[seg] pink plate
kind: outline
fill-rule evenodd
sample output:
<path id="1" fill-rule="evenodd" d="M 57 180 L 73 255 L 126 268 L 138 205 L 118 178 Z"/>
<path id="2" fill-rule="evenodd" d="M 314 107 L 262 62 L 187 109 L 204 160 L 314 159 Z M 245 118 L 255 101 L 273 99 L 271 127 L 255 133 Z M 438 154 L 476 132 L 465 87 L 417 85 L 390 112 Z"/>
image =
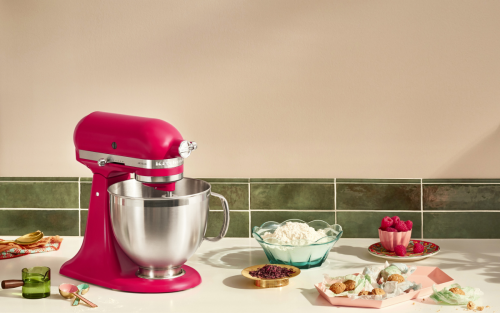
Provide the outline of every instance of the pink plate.
<path id="1" fill-rule="evenodd" d="M 401 257 L 396 255 L 394 251 L 388 251 L 382 246 L 380 242 L 372 245 L 368 248 L 368 252 L 372 255 L 378 257 L 391 260 L 404 261 L 414 261 L 424 259 L 431 256 L 436 255 L 440 251 L 440 247 L 433 243 L 425 241 L 419 240 L 411 240 L 407 248 L 406 255 Z M 414 243 L 421 243 L 424 247 L 424 251 L 421 253 L 413 253 L 413 249 Z"/>
<path id="2" fill-rule="evenodd" d="M 399 296 L 384 300 L 354 299 L 350 299 L 346 297 L 329 297 L 323 290 L 323 283 L 319 283 L 315 285 L 316 288 L 321 295 L 334 306 L 347 306 L 354 307 L 377 308 L 382 308 L 407 301 L 413 299 L 430 295 L 432 292 L 432 286 L 436 284 L 438 290 L 453 283 L 453 279 L 437 267 L 433 267 L 419 266 L 413 274 L 408 277 L 408 280 L 422 284 L 422 289 L 404 294 Z"/>

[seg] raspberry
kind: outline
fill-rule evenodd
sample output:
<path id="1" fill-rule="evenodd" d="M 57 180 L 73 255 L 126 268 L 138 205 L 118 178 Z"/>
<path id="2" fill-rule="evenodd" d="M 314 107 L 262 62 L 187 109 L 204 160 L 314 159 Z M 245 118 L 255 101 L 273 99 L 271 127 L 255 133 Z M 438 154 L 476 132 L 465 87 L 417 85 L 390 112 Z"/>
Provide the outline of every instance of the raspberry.
<path id="1" fill-rule="evenodd" d="M 408 230 L 412 230 L 413 222 L 410 220 L 406 221 L 405 223 Z"/>
<path id="2" fill-rule="evenodd" d="M 387 232 L 396 232 L 398 231 L 394 228 L 392 227 L 388 227 L 384 230 Z"/>
<path id="3" fill-rule="evenodd" d="M 393 224 L 393 220 L 388 216 L 387 216 L 383 218 L 381 224 L 381 229 L 384 230 L 388 227 L 392 226 Z"/>
<path id="4" fill-rule="evenodd" d="M 392 217 L 393 222 L 392 226 L 394 227 L 399 223 L 400 219 L 398 216 L 393 216 L 395 217 Z"/>
<path id="5" fill-rule="evenodd" d="M 420 253 L 424 252 L 424 246 L 421 244 L 417 242 L 414 242 L 413 252 L 416 253 Z"/>
<path id="6" fill-rule="evenodd" d="M 404 232 L 408 231 L 408 229 L 406 225 L 403 221 L 400 221 L 395 227 L 395 229 L 399 232 Z"/>
<path id="7" fill-rule="evenodd" d="M 405 256 L 406 254 L 406 247 L 402 245 L 397 245 L 394 249 L 394 250 L 396 254 L 396 255 L 401 256 Z"/>

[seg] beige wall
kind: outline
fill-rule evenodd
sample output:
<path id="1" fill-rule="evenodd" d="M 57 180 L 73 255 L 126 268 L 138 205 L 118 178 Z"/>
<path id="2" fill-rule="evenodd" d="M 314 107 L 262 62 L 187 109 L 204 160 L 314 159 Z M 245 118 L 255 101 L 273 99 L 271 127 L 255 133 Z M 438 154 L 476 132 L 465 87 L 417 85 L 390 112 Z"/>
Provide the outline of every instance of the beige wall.
<path id="1" fill-rule="evenodd" d="M 233 1 L 45 1 L 0 0 L 0 176 L 90 176 L 90 171 L 75 161 L 72 139 L 74 126 L 86 114 L 97 110 L 165 119 L 177 127 L 186 139 L 198 141 L 199 149 L 186 161 L 186 175 L 198 177 L 363 177 L 381 178 L 436 177 L 500 177 L 500 1 Z"/>

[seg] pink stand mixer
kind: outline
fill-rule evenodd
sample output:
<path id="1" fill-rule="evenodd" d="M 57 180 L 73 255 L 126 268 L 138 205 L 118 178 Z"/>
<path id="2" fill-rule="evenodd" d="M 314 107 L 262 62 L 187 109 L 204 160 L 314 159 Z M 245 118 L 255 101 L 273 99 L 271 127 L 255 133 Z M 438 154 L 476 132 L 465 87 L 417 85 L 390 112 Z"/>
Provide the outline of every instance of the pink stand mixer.
<path id="1" fill-rule="evenodd" d="M 88 167 L 93 174 L 88 220 L 82 247 L 75 257 L 63 264 L 60 270 L 62 275 L 93 284 L 122 291 L 151 293 L 182 291 L 201 284 L 201 276 L 196 270 L 184 264 L 204 240 L 217 241 L 225 236 L 229 223 L 229 207 L 224 197 L 211 191 L 211 185 L 204 181 L 183 177 L 183 162 L 197 147 L 195 142 L 185 141 L 176 128 L 163 120 L 99 112 L 94 112 L 83 118 L 75 128 L 74 139 L 77 160 Z M 219 235 L 213 239 L 205 237 L 209 209 L 208 202 L 211 195 L 220 198 L 224 212 L 224 221 Z M 130 179 L 131 174 L 135 174 L 135 179 Z"/>

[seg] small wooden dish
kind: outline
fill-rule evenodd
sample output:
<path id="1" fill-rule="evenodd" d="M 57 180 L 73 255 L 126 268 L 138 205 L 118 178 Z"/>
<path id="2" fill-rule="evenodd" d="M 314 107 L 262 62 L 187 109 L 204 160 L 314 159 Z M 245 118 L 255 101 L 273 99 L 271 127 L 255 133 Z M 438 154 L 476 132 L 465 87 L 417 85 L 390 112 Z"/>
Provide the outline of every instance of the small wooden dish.
<path id="1" fill-rule="evenodd" d="M 246 268 L 242 270 L 241 274 L 245 277 L 254 280 L 254 284 L 259 287 L 264 288 L 271 288 L 287 286 L 290 278 L 298 276 L 301 272 L 299 268 L 292 266 L 288 265 L 276 264 L 260 264 L 262 265 L 257 265 Z M 251 271 L 255 271 L 265 266 L 266 265 L 272 265 L 290 269 L 294 270 L 290 277 L 281 278 L 277 279 L 263 279 L 251 276 L 249 273 Z"/>

